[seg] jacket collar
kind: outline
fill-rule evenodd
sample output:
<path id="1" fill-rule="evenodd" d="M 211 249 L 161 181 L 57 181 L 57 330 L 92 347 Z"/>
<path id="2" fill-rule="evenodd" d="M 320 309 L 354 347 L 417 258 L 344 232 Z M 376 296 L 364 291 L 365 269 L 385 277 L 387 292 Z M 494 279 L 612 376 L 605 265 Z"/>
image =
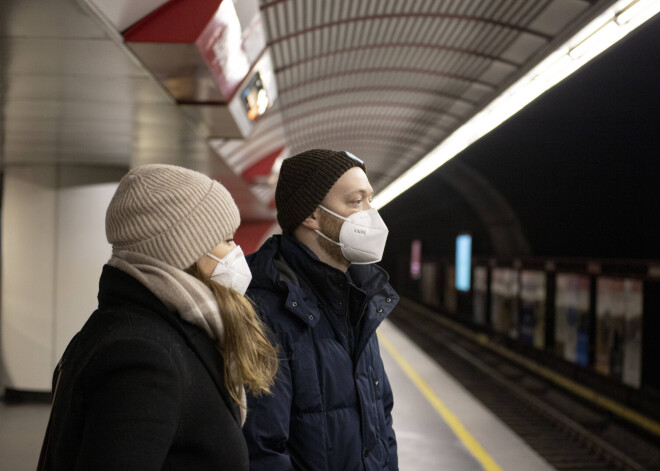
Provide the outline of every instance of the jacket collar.
<path id="1" fill-rule="evenodd" d="M 325 292 L 333 297 L 339 293 L 333 293 L 333 288 L 342 283 L 351 282 L 356 287 L 363 291 L 370 297 L 382 289 L 389 279 L 387 272 L 375 264 L 351 265 L 346 273 L 322 262 L 308 247 L 290 235 L 282 235 L 281 239 L 280 252 L 289 263 L 296 273 L 300 274 L 316 286 L 326 286 Z M 325 297 L 323 292 L 320 297 Z"/>
<path id="2" fill-rule="evenodd" d="M 131 276 L 112 266 L 105 265 L 102 272 L 98 297 L 99 301 L 99 306 L 118 307 L 129 305 L 137 305 L 149 311 L 155 312 L 179 333 L 189 347 L 201 361 L 240 428 L 241 424 L 240 410 L 229 394 L 224 381 L 224 365 L 222 356 L 217 349 L 215 343 L 201 328 L 183 320 L 177 313 L 170 311 L 153 293 Z"/>
<path id="3" fill-rule="evenodd" d="M 352 283 L 356 288 L 364 292 L 367 299 L 384 290 L 386 296 L 397 296 L 388 283 L 388 275 L 386 271 L 374 264 L 364 265 L 352 265 L 346 273 L 324 263 L 306 246 L 292 236 L 286 234 L 273 236 L 265 242 L 259 250 L 247 257 L 253 276 L 250 289 L 267 289 L 286 293 L 286 308 L 309 325 L 314 326 L 319 318 L 313 314 L 319 307 L 332 306 L 339 299 L 344 299 L 348 284 Z M 380 321 L 386 316 L 378 316 Z"/>
<path id="4" fill-rule="evenodd" d="M 283 235 L 281 239 L 280 253 L 296 275 L 301 285 L 305 286 L 317 299 L 320 306 L 331 306 L 336 299 L 340 299 L 349 279 L 346 273 L 322 262 L 308 247 L 290 235 Z"/>

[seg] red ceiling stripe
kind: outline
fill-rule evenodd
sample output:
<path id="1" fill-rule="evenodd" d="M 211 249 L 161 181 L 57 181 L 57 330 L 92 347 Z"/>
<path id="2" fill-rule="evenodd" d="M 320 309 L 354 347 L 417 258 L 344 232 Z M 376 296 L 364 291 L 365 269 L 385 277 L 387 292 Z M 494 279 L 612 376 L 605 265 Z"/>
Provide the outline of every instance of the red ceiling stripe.
<path id="1" fill-rule="evenodd" d="M 257 222 L 249 222 L 241 224 L 238 228 L 234 237 L 236 244 L 241 246 L 242 250 L 246 255 L 254 252 L 259 248 L 260 244 L 269 231 L 273 229 L 274 221 L 259 221 Z"/>
<path id="2" fill-rule="evenodd" d="M 194 43 L 204 28 L 211 20 L 221 4 L 222 0 L 170 0 L 126 30 L 123 34 L 126 42 L 188 43 Z"/>
<path id="3" fill-rule="evenodd" d="M 249 183 L 255 183 L 256 177 L 269 175 L 277 157 L 281 154 L 285 147 L 282 147 L 270 153 L 241 173 L 242 178 Z"/>

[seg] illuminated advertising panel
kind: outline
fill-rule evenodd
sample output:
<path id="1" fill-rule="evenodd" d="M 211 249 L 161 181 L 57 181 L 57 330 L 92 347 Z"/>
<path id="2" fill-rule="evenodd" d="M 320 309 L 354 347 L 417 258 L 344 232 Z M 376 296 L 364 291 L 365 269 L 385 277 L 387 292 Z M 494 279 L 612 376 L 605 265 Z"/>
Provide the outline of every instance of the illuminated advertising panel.
<path id="1" fill-rule="evenodd" d="M 418 281 L 421 277 L 421 252 L 422 246 L 421 241 L 416 239 L 412 241 L 411 248 L 410 271 L 411 278 Z"/>
<path id="2" fill-rule="evenodd" d="M 487 308 L 488 272 L 486 267 L 482 266 L 478 266 L 474 268 L 473 303 L 473 318 L 474 322 L 480 325 L 485 325 L 486 323 Z"/>
<path id="3" fill-rule="evenodd" d="M 643 285 L 640 280 L 600 277 L 597 282 L 596 291 L 596 321 L 595 368 L 599 373 L 616 378 L 634 387 L 639 387 L 641 380 L 641 350 L 643 299 L 642 293 Z"/>
<path id="4" fill-rule="evenodd" d="M 531 270 L 522 270 L 520 278 L 520 293 L 519 322 L 520 340 L 524 343 L 531 345 L 539 349 L 545 348 L 545 313 L 546 291 L 546 276 L 544 272 Z"/>
<path id="5" fill-rule="evenodd" d="M 471 235 L 463 234 L 456 237 L 456 249 L 455 272 L 455 286 L 458 291 L 470 291 L 471 267 L 471 251 L 472 239 Z"/>
<path id="6" fill-rule="evenodd" d="M 491 282 L 491 324 L 494 331 L 508 336 L 514 338 L 518 337 L 517 321 L 516 318 L 518 294 L 519 288 L 518 271 L 511 268 L 499 268 L 493 268 Z"/>
<path id="7" fill-rule="evenodd" d="M 589 362 L 588 354 L 590 325 L 589 318 L 590 302 L 589 297 L 590 281 L 587 276 L 566 273 L 557 275 L 556 280 L 555 313 L 555 351 L 566 360 L 586 367 Z"/>
<path id="8" fill-rule="evenodd" d="M 440 307 L 440 301 L 438 285 L 437 267 L 436 262 L 428 261 L 421 264 L 421 280 L 422 302 L 423 304 L 435 307 Z"/>

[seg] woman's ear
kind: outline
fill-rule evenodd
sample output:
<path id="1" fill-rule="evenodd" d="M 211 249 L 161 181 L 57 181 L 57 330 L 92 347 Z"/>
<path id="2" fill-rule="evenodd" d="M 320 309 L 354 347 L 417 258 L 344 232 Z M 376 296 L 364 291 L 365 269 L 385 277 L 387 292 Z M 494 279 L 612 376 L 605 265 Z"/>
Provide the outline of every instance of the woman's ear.
<path id="1" fill-rule="evenodd" d="M 306 219 L 302 221 L 301 225 L 313 231 L 320 229 L 319 213 L 320 209 L 317 207 Z"/>

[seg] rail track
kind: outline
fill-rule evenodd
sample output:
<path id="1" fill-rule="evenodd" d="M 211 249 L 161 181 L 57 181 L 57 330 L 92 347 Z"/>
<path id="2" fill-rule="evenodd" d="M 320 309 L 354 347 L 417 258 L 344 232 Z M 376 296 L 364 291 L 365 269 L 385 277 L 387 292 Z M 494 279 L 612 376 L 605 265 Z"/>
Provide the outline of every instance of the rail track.
<path id="1" fill-rule="evenodd" d="M 410 337 L 428 354 L 527 443 L 552 466 L 559 470 L 602 471 L 609 470 L 660 471 L 660 446 L 615 420 L 606 412 L 583 402 L 481 345 L 445 327 L 431 311 L 407 300 L 403 301 L 388 318 Z"/>

